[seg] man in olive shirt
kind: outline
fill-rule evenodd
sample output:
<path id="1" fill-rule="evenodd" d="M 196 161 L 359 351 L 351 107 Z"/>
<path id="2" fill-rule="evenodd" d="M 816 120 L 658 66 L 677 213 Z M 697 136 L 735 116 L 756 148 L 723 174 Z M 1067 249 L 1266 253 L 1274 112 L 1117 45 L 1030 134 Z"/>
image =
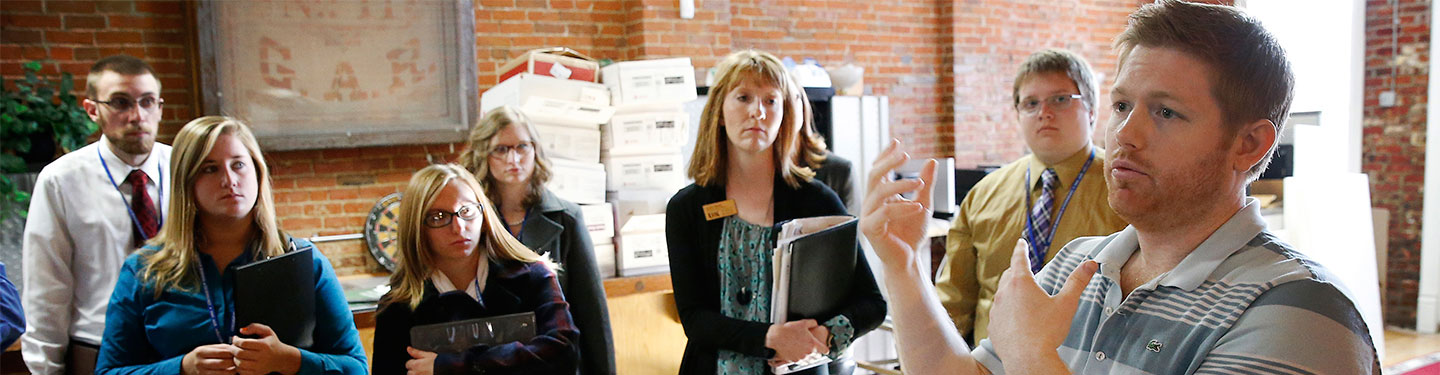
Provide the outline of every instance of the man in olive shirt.
<path id="1" fill-rule="evenodd" d="M 936 284 L 941 302 L 961 334 L 972 342 L 987 337 L 990 307 L 1001 275 L 1008 267 L 1017 239 L 1023 238 L 1037 246 L 1029 256 L 1036 271 L 1053 257 L 1060 248 L 1077 237 L 1109 234 L 1123 229 L 1127 224 L 1108 206 L 1106 185 L 1103 173 L 1104 151 L 1090 145 L 1097 112 L 1096 84 L 1089 64 L 1082 58 L 1068 51 L 1051 49 L 1034 53 L 1021 65 L 1013 86 L 1014 105 L 1026 145 L 1033 152 L 988 175 L 975 185 L 965 197 L 947 239 L 946 254 L 939 268 Z"/>

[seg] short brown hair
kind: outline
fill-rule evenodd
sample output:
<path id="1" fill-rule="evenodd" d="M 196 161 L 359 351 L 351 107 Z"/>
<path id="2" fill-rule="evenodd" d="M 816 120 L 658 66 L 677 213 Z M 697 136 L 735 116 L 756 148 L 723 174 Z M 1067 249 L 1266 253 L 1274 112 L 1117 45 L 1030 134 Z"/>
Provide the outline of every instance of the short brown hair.
<path id="1" fill-rule="evenodd" d="M 1031 54 L 1021 65 L 1013 82 L 1012 93 L 1013 100 L 1012 107 L 1018 108 L 1021 99 L 1019 91 L 1023 83 L 1040 74 L 1055 73 L 1064 73 L 1074 82 L 1082 97 L 1082 101 L 1092 112 L 1096 110 L 1097 100 L 1096 82 L 1090 64 L 1082 57 L 1070 51 L 1061 49 L 1046 49 Z"/>
<path id="2" fill-rule="evenodd" d="M 1242 124 L 1262 119 L 1271 120 L 1278 135 L 1283 129 L 1293 97 L 1294 78 L 1288 59 L 1278 41 L 1255 19 L 1236 8 L 1229 6 L 1191 3 L 1175 0 L 1160 0 L 1142 7 L 1131 15 L 1127 29 L 1116 38 L 1115 47 L 1120 50 L 1118 66 L 1123 67 L 1129 54 L 1138 46 L 1175 49 L 1203 62 L 1214 70 L 1211 77 L 1212 95 L 1218 102 L 1226 129 L 1232 137 Z M 1249 179 L 1253 180 L 1268 166 L 1278 141 L 1260 162 L 1249 170 Z"/>
<path id="3" fill-rule="evenodd" d="M 711 89 L 700 119 L 699 133 L 686 174 L 701 186 L 715 186 L 726 182 L 728 156 L 728 139 L 724 129 L 723 106 L 728 94 L 746 80 L 754 80 L 777 87 L 783 96 L 784 112 L 776 138 L 771 146 L 777 176 L 781 176 L 788 185 L 797 187 L 813 178 L 814 172 L 799 161 L 797 154 L 801 153 L 800 134 L 796 127 L 805 126 L 804 117 L 808 110 L 803 90 L 785 69 L 780 60 L 770 53 L 752 50 L 743 50 L 729 54 L 719 63 L 716 83 Z"/>
<path id="4" fill-rule="evenodd" d="M 540 143 L 539 135 L 525 115 L 517 108 L 508 105 L 495 108 L 485 114 L 476 126 L 471 131 L 465 148 L 460 155 L 458 163 L 478 178 L 489 199 L 497 204 L 501 201 L 494 177 L 489 172 L 488 157 L 493 147 L 493 140 L 500 131 L 510 126 L 522 126 L 530 139 L 535 161 L 535 168 L 528 180 L 529 188 L 523 203 L 526 207 L 538 204 L 545 189 L 544 185 L 552 177 L 550 163 Z"/>
<path id="5" fill-rule="evenodd" d="M 153 68 L 144 61 L 134 57 L 126 55 L 113 55 L 101 59 L 92 65 L 87 76 L 86 89 L 86 97 L 92 100 L 100 100 L 96 97 L 97 89 L 95 86 L 105 71 L 111 71 L 123 75 L 135 75 L 146 74 L 155 75 Z"/>

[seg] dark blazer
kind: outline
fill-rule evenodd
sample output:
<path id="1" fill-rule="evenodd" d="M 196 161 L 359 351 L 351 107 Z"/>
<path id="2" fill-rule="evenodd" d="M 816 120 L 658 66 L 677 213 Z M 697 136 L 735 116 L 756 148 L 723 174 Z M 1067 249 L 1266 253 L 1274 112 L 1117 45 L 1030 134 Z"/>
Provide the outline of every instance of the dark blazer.
<path id="1" fill-rule="evenodd" d="M 564 295 L 570 306 L 570 311 L 581 334 L 579 339 L 580 375 L 615 375 L 614 350 L 606 299 L 591 240 L 578 205 L 557 197 L 545 188 L 538 204 L 528 212 L 519 240 L 527 247 L 559 264 L 558 279 Z"/>
<path id="2" fill-rule="evenodd" d="M 727 317 L 721 314 L 717 255 L 723 220 L 705 221 L 702 205 L 726 200 L 724 186 L 705 187 L 692 184 L 674 195 L 667 205 L 666 232 L 674 294 L 680 319 L 688 340 L 680 370 L 681 374 L 714 374 L 716 370 L 717 350 L 724 349 L 764 358 L 773 358 L 773 351 L 765 347 L 765 335 L 771 323 L 751 322 Z M 774 221 L 778 223 L 791 219 L 831 215 L 847 215 L 846 210 L 834 193 L 817 180 L 802 183 L 801 188 L 791 188 L 778 175 L 774 183 Z M 857 267 L 854 275 L 855 287 L 845 308 L 839 312 L 851 321 L 857 338 L 879 326 L 886 314 L 886 305 L 863 254 L 857 245 L 855 253 Z M 819 317 L 816 322 L 823 323 L 832 317 Z"/>
<path id="3" fill-rule="evenodd" d="M 833 190 L 847 209 L 854 209 L 858 212 L 858 207 L 853 194 L 852 165 L 850 161 L 832 153 L 827 152 L 825 159 L 819 167 L 814 170 L 815 174 L 814 179 L 820 181 Z"/>
<path id="4" fill-rule="evenodd" d="M 442 294 L 427 280 L 421 303 L 413 311 L 406 300 L 380 304 L 374 333 L 372 374 L 406 374 L 405 362 L 411 359 L 405 348 L 410 345 L 410 329 L 414 326 L 534 311 L 537 325 L 535 337 L 527 342 L 514 342 L 499 346 L 476 346 L 462 353 L 441 353 L 435 361 L 435 374 L 544 374 L 569 375 L 575 372 L 576 351 L 575 342 L 579 334 L 573 323 L 553 273 L 543 264 L 491 260 L 485 288 L 479 302 L 460 290 Z"/>

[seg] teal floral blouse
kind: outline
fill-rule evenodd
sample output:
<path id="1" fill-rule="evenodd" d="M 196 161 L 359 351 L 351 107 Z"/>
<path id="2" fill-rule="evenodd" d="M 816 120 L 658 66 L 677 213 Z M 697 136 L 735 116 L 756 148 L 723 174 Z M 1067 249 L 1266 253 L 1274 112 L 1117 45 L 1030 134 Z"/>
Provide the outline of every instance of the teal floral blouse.
<path id="1" fill-rule="evenodd" d="M 772 272 L 772 259 L 778 231 L 776 227 L 755 225 L 744 221 L 733 215 L 724 219 L 718 251 L 718 263 L 720 282 L 721 313 L 727 317 L 749 321 L 770 323 Z M 768 373 L 767 358 L 756 357 L 722 349 L 718 352 L 717 375 L 756 375 Z M 831 333 L 830 356 L 834 359 L 847 348 L 853 339 L 854 329 L 848 318 L 842 315 L 838 315 L 823 323 Z"/>

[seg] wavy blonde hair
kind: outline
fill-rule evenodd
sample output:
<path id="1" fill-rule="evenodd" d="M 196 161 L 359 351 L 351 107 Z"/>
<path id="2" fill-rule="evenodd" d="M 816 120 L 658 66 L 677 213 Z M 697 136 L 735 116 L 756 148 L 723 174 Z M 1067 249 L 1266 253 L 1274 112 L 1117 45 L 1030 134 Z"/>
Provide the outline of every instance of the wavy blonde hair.
<path id="1" fill-rule="evenodd" d="M 483 221 L 478 251 L 493 260 L 512 260 L 530 263 L 544 262 L 543 258 L 509 234 L 474 175 L 459 165 L 451 163 L 427 166 L 414 174 L 404 192 L 399 209 L 398 238 L 398 269 L 390 277 L 391 291 L 382 298 L 381 306 L 405 301 L 412 309 L 418 306 L 423 296 L 425 283 L 435 270 L 435 260 L 428 242 L 424 236 L 423 218 L 440 191 L 452 181 L 464 184 L 474 192 L 483 214 Z M 554 266 L 547 262 L 547 266 Z"/>
<path id="2" fill-rule="evenodd" d="M 169 169 L 174 176 L 170 181 L 170 199 L 165 222 L 158 234 L 146 243 L 151 246 L 159 246 L 158 250 L 144 259 L 145 269 L 141 276 L 142 283 L 153 283 L 157 295 L 172 288 L 184 291 L 198 290 L 199 276 L 194 266 L 198 260 L 199 248 L 205 244 L 198 213 L 199 209 L 193 193 L 193 186 L 203 161 L 210 154 L 219 136 L 228 134 L 239 139 L 251 156 L 252 164 L 257 171 L 258 195 L 254 206 L 250 212 L 259 242 L 259 256 L 267 258 L 282 254 L 285 248 L 275 215 L 271 182 L 267 164 L 258 144 L 249 127 L 238 119 L 222 116 L 206 116 L 190 121 L 180 130 L 175 139 Z"/>
<path id="3" fill-rule="evenodd" d="M 800 133 L 796 128 L 805 126 L 805 118 L 809 110 L 803 89 L 792 78 L 779 59 L 769 53 L 753 50 L 742 50 L 727 55 L 718 66 L 718 78 L 711 90 L 701 115 L 699 133 L 687 172 L 697 185 L 708 186 L 726 183 L 729 140 L 724 130 L 723 106 L 727 96 L 743 82 L 756 80 L 760 83 L 779 88 L 783 96 L 784 112 L 776 139 L 770 148 L 776 162 L 776 172 L 790 186 L 797 187 L 813 178 L 814 172 L 800 161 L 801 146 L 799 141 Z"/>
<path id="4" fill-rule="evenodd" d="M 493 142 L 498 133 L 510 126 L 521 126 L 529 137 L 534 155 L 535 167 L 528 181 L 529 188 L 523 203 L 527 207 L 538 204 L 545 189 L 544 185 L 551 177 L 550 162 L 540 144 L 539 135 L 525 115 L 515 107 L 507 105 L 494 109 L 487 113 L 471 131 L 465 148 L 459 156 L 459 164 L 481 180 L 481 185 L 492 202 L 500 202 L 497 183 L 489 171 L 488 158 L 493 148 Z"/>

